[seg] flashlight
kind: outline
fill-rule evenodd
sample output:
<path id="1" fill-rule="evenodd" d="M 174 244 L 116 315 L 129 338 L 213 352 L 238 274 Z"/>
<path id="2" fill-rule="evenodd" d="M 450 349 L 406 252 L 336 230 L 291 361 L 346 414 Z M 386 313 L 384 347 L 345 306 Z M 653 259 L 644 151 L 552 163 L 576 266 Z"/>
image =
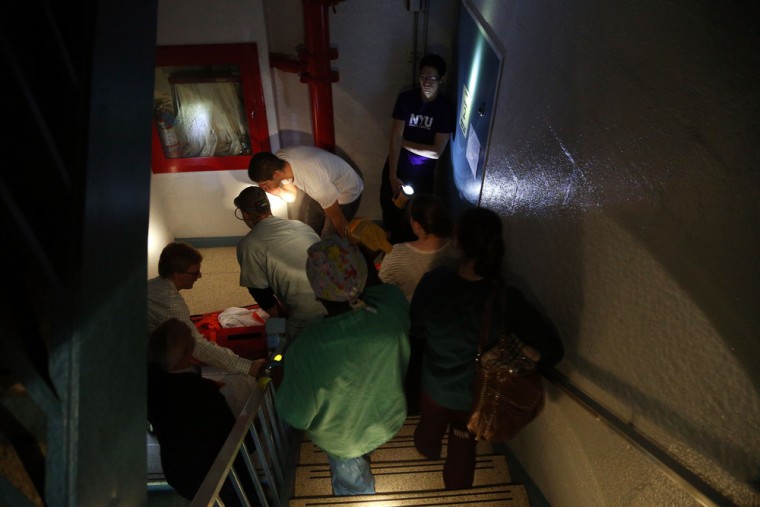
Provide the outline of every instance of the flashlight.
<path id="1" fill-rule="evenodd" d="M 402 209 L 405 207 L 408 201 L 412 196 L 414 194 L 414 190 L 412 186 L 407 184 L 402 184 L 400 193 L 395 197 L 393 201 L 397 208 Z"/>
<path id="2" fill-rule="evenodd" d="M 272 381 L 271 372 L 274 367 L 278 367 L 282 365 L 282 355 L 278 353 L 273 356 L 264 366 L 262 369 L 263 373 L 258 379 L 258 383 L 259 387 L 263 390 L 265 389 L 267 384 Z"/>
<path id="3" fill-rule="evenodd" d="M 282 354 L 277 353 L 264 365 L 264 375 L 268 376 L 271 372 L 271 370 L 275 367 L 281 366 Z"/>

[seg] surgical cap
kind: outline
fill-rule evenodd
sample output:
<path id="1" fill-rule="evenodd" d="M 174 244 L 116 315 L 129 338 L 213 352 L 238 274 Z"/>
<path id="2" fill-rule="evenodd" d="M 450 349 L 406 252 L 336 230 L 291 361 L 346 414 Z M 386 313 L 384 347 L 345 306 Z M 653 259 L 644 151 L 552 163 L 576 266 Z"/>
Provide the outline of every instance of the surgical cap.
<path id="1" fill-rule="evenodd" d="M 309 247 L 306 268 L 307 276 L 316 296 L 327 301 L 347 302 L 355 309 L 366 306 L 358 297 L 363 293 L 367 279 L 367 267 L 366 262 L 360 251 L 356 247 L 346 240 L 336 236 L 331 236 Z"/>

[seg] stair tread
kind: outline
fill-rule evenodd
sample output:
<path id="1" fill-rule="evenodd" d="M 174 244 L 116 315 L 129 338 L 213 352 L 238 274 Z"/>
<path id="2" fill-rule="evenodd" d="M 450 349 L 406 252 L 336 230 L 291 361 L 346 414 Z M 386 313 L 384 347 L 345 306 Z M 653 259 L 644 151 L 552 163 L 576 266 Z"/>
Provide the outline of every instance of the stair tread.
<path id="1" fill-rule="evenodd" d="M 397 437 L 376 449 L 372 454 L 372 460 L 387 461 L 392 460 L 403 461 L 419 459 L 423 457 L 417 452 L 411 436 L 407 437 Z M 303 441 L 301 445 L 299 459 L 299 463 L 304 464 L 312 464 L 327 463 L 327 458 L 325 453 L 310 441 Z M 485 455 L 493 453 L 493 449 L 489 443 L 483 441 L 478 443 L 477 452 L 478 455 Z M 446 457 L 447 442 L 444 438 L 441 457 Z"/>
<path id="2" fill-rule="evenodd" d="M 306 438 L 301 441 L 299 464 L 295 468 L 295 495 L 290 502 L 290 507 L 301 507 L 323 505 L 368 505 L 381 502 L 383 506 L 452 505 L 529 507 L 528 497 L 524 486 L 512 484 L 506 457 L 496 453 L 488 442 L 478 442 L 475 475 L 472 489 L 451 491 L 445 490 L 443 482 L 443 470 L 448 439 L 444 439 L 441 459 L 427 459 L 420 455 L 414 447 L 413 434 L 419 419 L 418 415 L 407 418 L 395 437 L 372 453 L 371 469 L 375 478 L 376 495 L 340 497 L 333 496 L 330 478 L 330 470 L 326 454 Z"/>
<path id="3" fill-rule="evenodd" d="M 394 438 L 377 448 L 372 454 L 373 461 L 393 460 L 402 461 L 422 458 L 414 447 L 413 436 L 414 430 L 419 420 L 419 416 L 409 416 Z M 301 441 L 299 463 L 303 464 L 316 463 L 327 463 L 327 458 L 324 452 L 307 439 Z M 494 453 L 492 446 L 488 442 L 480 441 L 477 448 L 477 455 L 485 455 Z M 441 458 L 446 456 L 448 437 L 444 436 Z"/>
<path id="4" fill-rule="evenodd" d="M 525 485 L 497 484 L 478 486 L 465 490 L 443 490 L 387 493 L 380 493 L 373 495 L 350 496 L 339 497 L 328 495 L 295 498 L 289 501 L 289 507 L 306 507 L 322 505 L 340 506 L 357 505 L 378 503 L 386 507 L 398 507 L 431 505 L 440 506 L 460 506 L 464 505 L 481 506 L 530 507 Z"/>
<path id="5" fill-rule="evenodd" d="M 402 492 L 408 489 L 409 485 L 413 485 L 415 491 L 423 491 L 444 490 L 443 473 L 444 459 L 430 459 L 420 458 L 401 462 L 376 460 L 373 455 L 371 467 L 375 480 L 375 488 L 378 493 Z M 330 467 L 326 462 L 316 464 L 299 464 L 296 468 L 296 497 L 309 496 L 330 496 L 332 492 L 330 478 Z M 474 481 L 474 486 L 481 486 L 508 483 L 511 481 L 506 458 L 502 455 L 491 454 L 483 456 L 477 456 Z"/>

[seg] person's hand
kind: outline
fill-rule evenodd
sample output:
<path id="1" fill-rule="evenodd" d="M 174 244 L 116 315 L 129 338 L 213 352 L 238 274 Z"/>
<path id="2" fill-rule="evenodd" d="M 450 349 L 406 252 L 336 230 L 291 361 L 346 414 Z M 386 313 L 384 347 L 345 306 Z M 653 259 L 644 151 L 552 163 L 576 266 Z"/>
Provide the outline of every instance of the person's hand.
<path id="1" fill-rule="evenodd" d="M 263 373 L 262 369 L 268 360 L 262 358 L 252 361 L 248 374 L 254 377 L 258 377 L 260 373 Z"/>
<path id="2" fill-rule="evenodd" d="M 538 350 L 526 344 L 521 349 L 522 354 L 531 360 L 536 363 L 540 361 L 541 357 L 541 352 Z"/>
<path id="3" fill-rule="evenodd" d="M 401 191 L 401 187 L 403 183 L 400 179 L 391 177 L 390 181 L 392 189 L 392 195 L 394 199 Z"/>

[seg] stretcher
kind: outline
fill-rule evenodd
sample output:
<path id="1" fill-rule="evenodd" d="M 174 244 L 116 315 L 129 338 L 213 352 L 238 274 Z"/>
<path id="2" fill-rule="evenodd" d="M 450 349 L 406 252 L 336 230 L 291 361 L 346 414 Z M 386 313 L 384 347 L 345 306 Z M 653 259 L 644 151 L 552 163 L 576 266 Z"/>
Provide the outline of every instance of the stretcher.
<path id="1" fill-rule="evenodd" d="M 269 357 L 267 334 L 264 320 L 253 311 L 259 307 L 254 304 L 242 308 L 250 309 L 255 320 L 260 321 L 260 325 L 223 328 L 218 319 L 220 311 L 190 316 L 191 319 L 201 334 L 210 341 L 231 350 L 241 357 L 251 360 Z"/>

